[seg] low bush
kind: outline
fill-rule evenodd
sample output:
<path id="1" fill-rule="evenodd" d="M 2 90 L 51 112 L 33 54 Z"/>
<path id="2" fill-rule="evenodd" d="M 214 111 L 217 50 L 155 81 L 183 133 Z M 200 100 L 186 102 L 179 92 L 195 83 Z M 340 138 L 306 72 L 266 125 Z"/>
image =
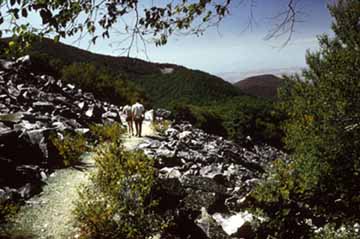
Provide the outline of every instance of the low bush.
<path id="1" fill-rule="evenodd" d="M 240 96 L 226 99 L 222 101 L 212 102 L 201 105 L 193 105 L 182 102 L 174 103 L 171 108 L 171 111 L 174 112 L 174 116 L 177 121 L 188 121 L 196 127 L 202 129 L 208 133 L 214 134 L 226 137 L 231 140 L 241 143 L 249 135 L 257 144 L 265 143 L 279 148 L 283 148 L 283 141 L 284 133 L 282 127 L 283 123 L 287 116 L 275 106 L 274 102 L 264 99 L 247 96 Z"/>
<path id="2" fill-rule="evenodd" d="M 18 210 L 18 206 L 14 203 L 6 201 L 2 202 L 0 200 L 0 228 L 1 230 L 1 225 L 3 225 L 10 220 L 11 216 L 13 216 Z"/>
<path id="3" fill-rule="evenodd" d="M 79 190 L 80 198 L 76 204 L 75 215 L 82 232 L 82 238 L 145 238 L 162 231 L 166 225 L 166 221 L 162 219 L 154 212 L 157 202 L 152 199 L 151 190 L 153 186 L 155 177 L 153 165 L 153 161 L 140 152 L 131 152 L 125 151 L 121 145 L 117 143 L 111 143 L 97 148 L 97 155 L 95 159 L 97 170 L 91 177 L 91 184 Z"/>
<path id="4" fill-rule="evenodd" d="M 109 124 L 103 124 L 105 125 L 99 124 L 95 124 L 90 126 L 90 130 L 91 132 L 100 143 L 103 142 L 115 142 L 120 140 L 120 136 L 125 132 L 125 128 L 120 125 L 122 124 L 118 123 L 113 123 Z"/>
<path id="5" fill-rule="evenodd" d="M 336 227 L 336 225 L 332 224 L 328 224 L 323 228 L 317 232 L 316 232 L 314 237 L 312 238 L 315 239 L 350 239 L 359 238 L 360 234 L 360 231 L 359 224 L 351 225 L 343 225 Z"/>
<path id="6" fill-rule="evenodd" d="M 12 219 L 15 214 L 19 211 L 19 204 L 15 202 L 7 200 L 1 200 L 0 198 L 0 238 L 14 238 L 7 229 L 9 228 L 5 227 L 12 222 Z"/>
<path id="7" fill-rule="evenodd" d="M 166 130 L 168 129 L 171 124 L 171 121 L 167 120 L 164 120 L 160 121 L 154 121 L 152 125 L 153 129 L 158 133 L 161 135 L 164 135 Z"/>
<path id="8" fill-rule="evenodd" d="M 83 135 L 75 133 L 66 133 L 63 135 L 54 135 L 50 136 L 50 139 L 52 143 L 58 151 L 60 156 L 62 157 L 63 162 L 64 166 L 70 166 L 78 164 L 81 160 L 80 156 L 88 149 L 87 144 L 86 138 Z"/>
<path id="9" fill-rule="evenodd" d="M 175 121 L 187 121 L 196 127 L 200 128 L 209 133 L 223 136 L 227 136 L 227 132 L 223 125 L 223 120 L 217 112 L 210 107 L 190 105 L 184 104 L 176 104 L 173 108 L 173 112 L 175 112 Z"/>

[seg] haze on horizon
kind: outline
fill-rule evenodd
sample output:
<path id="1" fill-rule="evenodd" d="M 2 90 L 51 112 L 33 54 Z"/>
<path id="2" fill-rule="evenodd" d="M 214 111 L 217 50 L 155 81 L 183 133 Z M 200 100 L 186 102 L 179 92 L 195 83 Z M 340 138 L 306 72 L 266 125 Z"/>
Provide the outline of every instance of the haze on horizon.
<path id="1" fill-rule="evenodd" d="M 276 39 L 264 40 L 264 38 L 274 25 L 271 18 L 286 9 L 288 0 L 268 0 L 264 1 L 255 1 L 253 25 L 251 29 L 245 29 L 249 21 L 250 7 L 249 0 L 242 5 L 234 3 L 231 8 L 230 16 L 227 16 L 218 28 L 210 28 L 200 37 L 189 35 L 171 36 L 166 46 L 156 47 L 152 43 L 147 44 L 146 55 L 140 43 L 140 50 L 132 52 L 131 56 L 154 62 L 171 63 L 185 66 L 192 69 L 197 69 L 217 75 L 229 81 L 237 81 L 247 76 L 268 73 L 279 74 L 288 72 L 293 73 L 306 66 L 305 55 L 307 50 L 316 50 L 318 46 L 317 36 L 326 33 L 331 33 L 331 18 L 327 6 L 328 0 L 298 0 L 298 9 L 304 13 L 298 16 L 300 21 L 295 24 L 295 31 L 290 42 L 284 48 L 281 48 L 288 35 Z M 89 50 L 96 53 L 117 56 L 122 53 L 116 43 L 116 35 L 112 35 L 109 40 L 99 39 L 96 44 L 89 47 L 88 40 L 84 39 L 80 42 L 74 44 L 74 38 L 67 38 L 61 42 Z"/>

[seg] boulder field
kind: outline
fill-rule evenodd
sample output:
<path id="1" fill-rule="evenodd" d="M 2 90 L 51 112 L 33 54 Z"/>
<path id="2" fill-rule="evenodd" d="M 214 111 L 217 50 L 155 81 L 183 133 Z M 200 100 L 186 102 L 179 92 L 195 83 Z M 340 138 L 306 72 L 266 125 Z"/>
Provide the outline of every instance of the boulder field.
<path id="1" fill-rule="evenodd" d="M 155 159 L 157 178 L 153 193 L 159 201 L 158 213 L 174 217 L 174 222 L 165 238 L 251 238 L 252 232 L 249 222 L 254 216 L 244 210 L 242 205 L 250 191 L 263 174 L 270 162 L 280 157 L 287 157 L 280 151 L 267 145 L 254 145 L 250 139 L 240 145 L 217 136 L 208 134 L 187 123 L 182 122 L 171 125 L 163 135 L 146 138 L 137 148 L 144 151 L 146 155 Z M 49 138 L 50 135 L 63 136 L 66 131 L 86 134 L 89 130 L 89 125 L 94 123 L 121 122 L 121 107 L 96 99 L 92 93 L 84 92 L 74 84 L 67 84 L 48 75 L 42 75 L 32 72 L 30 56 L 26 56 L 13 61 L 0 60 L 0 203 L 8 200 L 27 199 L 41 190 L 41 186 L 51 172 L 61 164 L 58 153 Z M 172 113 L 168 111 L 159 109 L 150 111 L 145 115 L 148 120 L 168 119 Z"/>
<path id="2" fill-rule="evenodd" d="M 120 121 L 119 111 L 120 107 L 96 99 L 92 93 L 86 92 L 71 84 L 66 84 L 48 75 L 39 75 L 32 72 L 31 61 L 29 55 L 13 61 L 0 60 L 0 196 L 1 200 L 15 198 L 28 198 L 41 190 L 41 183 L 48 177 L 52 170 L 61 164 L 58 153 L 49 138 L 50 134 L 60 137 L 67 131 L 72 132 L 87 133 L 89 124 Z"/>
<path id="3" fill-rule="evenodd" d="M 171 238 L 252 238 L 252 232 L 250 223 L 254 217 L 243 208 L 246 197 L 263 174 L 270 162 L 280 157 L 287 157 L 283 152 L 269 146 L 253 145 L 250 139 L 241 146 L 218 136 L 208 134 L 199 129 L 193 128 L 191 124 L 180 123 L 169 127 L 163 136 L 150 139 L 137 147 L 148 156 L 156 159 L 155 165 L 158 172 L 157 186 L 154 193 L 159 198 L 160 211 L 167 215 L 173 215 L 176 223 L 172 230 Z"/>

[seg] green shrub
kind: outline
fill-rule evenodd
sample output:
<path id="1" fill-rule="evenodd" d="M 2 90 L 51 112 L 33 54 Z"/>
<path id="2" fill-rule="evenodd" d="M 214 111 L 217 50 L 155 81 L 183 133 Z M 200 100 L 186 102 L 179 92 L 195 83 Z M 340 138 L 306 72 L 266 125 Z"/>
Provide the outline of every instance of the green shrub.
<path id="1" fill-rule="evenodd" d="M 356 225 L 358 226 L 352 225 L 343 225 L 339 227 L 337 227 L 333 224 L 327 224 L 323 229 L 318 232 L 317 232 L 313 238 L 314 239 L 351 239 L 358 238 L 360 237 L 359 224 Z"/>
<path id="2" fill-rule="evenodd" d="M 264 230 L 268 230 L 266 236 L 271 235 L 276 238 L 309 238 L 315 234 L 314 228 L 309 225 L 309 220 L 314 221 L 316 227 L 321 227 L 332 222 L 335 226 L 359 223 L 360 219 L 360 199 L 359 195 L 360 187 L 360 129 L 359 125 L 360 107 L 360 89 L 359 84 L 360 72 L 358 68 L 360 56 L 359 44 L 360 40 L 359 22 L 360 14 L 360 2 L 356 0 L 340 0 L 328 8 L 334 18 L 332 27 L 335 32 L 334 36 L 323 35 L 318 38 L 320 46 L 318 52 L 308 52 L 306 58 L 309 68 L 303 71 L 302 77 L 296 75 L 289 77 L 287 86 L 280 90 L 280 98 L 279 105 L 288 116 L 285 125 L 285 139 L 286 147 L 291 154 L 289 159 L 273 166 L 275 169 L 258 191 L 257 199 L 262 203 L 260 207 L 270 221 L 262 225 Z M 341 235 L 337 227 L 328 226 L 326 230 L 316 238 L 347 238 L 348 233 Z"/>
<path id="3" fill-rule="evenodd" d="M 58 151 L 60 156 L 62 157 L 63 163 L 66 166 L 70 166 L 78 164 L 81 161 L 80 156 L 88 149 L 87 144 L 86 138 L 83 135 L 75 133 L 65 133 L 62 138 L 61 138 L 56 135 L 49 136 L 52 143 Z"/>
<path id="4" fill-rule="evenodd" d="M 152 124 L 153 129 L 158 133 L 161 135 L 164 135 L 166 130 L 168 129 L 171 124 L 171 121 L 167 120 L 164 120 L 160 121 L 154 121 Z"/>
<path id="5" fill-rule="evenodd" d="M 92 133 L 100 143 L 103 142 L 115 142 L 120 140 L 120 136 L 125 132 L 125 130 L 120 123 L 112 123 L 110 124 L 103 124 L 105 125 L 95 124 L 90 126 L 90 130 Z"/>
<path id="6" fill-rule="evenodd" d="M 12 231 L 14 230 L 9 230 L 9 224 L 10 226 L 13 222 L 15 214 L 17 214 L 20 208 L 20 202 L 11 201 L 7 200 L 0 200 L 0 238 L 5 239 L 12 239 L 19 238 L 17 239 L 24 238 L 34 238 L 24 232 Z"/>
<path id="7" fill-rule="evenodd" d="M 247 205 L 249 210 L 255 212 L 259 218 L 266 218 L 266 223 L 258 222 L 257 233 L 257 238 L 298 238 L 309 238 L 312 233 L 312 229 L 311 224 L 308 223 L 309 219 L 315 218 L 311 214 L 311 208 L 306 200 L 304 200 L 307 194 L 306 188 L 303 187 L 302 183 L 304 179 L 302 175 L 298 175 L 297 165 L 293 163 L 287 163 L 282 159 L 278 159 L 273 162 L 264 181 L 258 184 L 256 188 L 251 192 L 251 196 L 254 200 L 253 204 Z M 309 176 L 313 171 L 309 169 Z"/>
<path id="8" fill-rule="evenodd" d="M 19 208 L 17 204 L 10 202 L 6 201 L 4 202 L 0 202 L 0 232 L 1 230 L 1 225 L 3 225 L 10 220 L 13 215 L 16 214 Z"/>
<path id="9" fill-rule="evenodd" d="M 82 238 L 145 238 L 150 236 L 163 230 L 167 223 L 154 213 L 157 202 L 152 199 L 151 192 L 154 182 L 154 174 L 153 161 L 140 152 L 129 152 L 124 150 L 122 146 L 116 143 L 111 143 L 97 148 L 97 155 L 95 159 L 97 167 L 97 171 L 92 175 L 91 180 L 92 184 L 87 186 L 80 190 L 80 200 L 76 203 L 75 215 L 79 225 L 83 233 Z"/>
<path id="10" fill-rule="evenodd" d="M 270 100 L 247 96 L 237 96 L 239 97 L 228 98 L 221 101 L 213 102 L 208 102 L 208 104 L 198 105 L 193 105 L 185 103 L 174 103 L 170 109 L 174 112 L 175 119 L 179 121 L 185 120 L 188 121 L 196 127 L 202 129 L 208 133 L 214 134 L 226 137 L 232 140 L 241 142 L 247 136 L 251 136 L 252 139 L 258 143 L 266 143 L 279 148 L 283 147 L 282 141 L 284 134 L 281 127 L 286 117 L 281 110 L 276 108 L 274 102 Z"/>
<path id="11" fill-rule="evenodd" d="M 176 104 L 173 110 L 175 113 L 175 121 L 189 121 L 193 125 L 198 128 L 202 129 L 210 134 L 214 134 L 223 136 L 227 136 L 227 132 L 223 125 L 223 120 L 221 117 L 213 108 L 204 106 L 198 106 L 186 104 Z"/>

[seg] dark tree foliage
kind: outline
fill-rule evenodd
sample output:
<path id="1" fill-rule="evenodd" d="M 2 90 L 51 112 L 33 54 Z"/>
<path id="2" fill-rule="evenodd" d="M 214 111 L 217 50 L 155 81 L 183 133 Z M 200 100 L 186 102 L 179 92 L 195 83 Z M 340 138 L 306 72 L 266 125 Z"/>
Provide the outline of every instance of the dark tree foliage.
<path id="1" fill-rule="evenodd" d="M 229 83 L 220 78 L 198 70 L 192 70 L 182 67 L 172 66 L 173 72 L 170 74 L 164 74 L 159 71 L 151 74 L 141 75 L 134 77 L 134 83 L 145 91 L 152 100 L 156 107 L 169 107 L 172 102 L 186 102 L 199 105 L 208 103 L 211 101 L 219 101 L 225 98 L 242 95 L 241 91 Z"/>
<path id="2" fill-rule="evenodd" d="M 202 129 L 209 133 L 223 136 L 241 144 L 245 142 L 247 136 L 251 136 L 253 143 L 262 144 L 268 144 L 280 148 L 284 147 L 282 141 L 284 134 L 282 129 L 282 125 L 286 117 L 282 112 L 274 107 L 274 102 L 260 98 L 248 96 L 229 96 L 217 101 L 209 101 L 205 104 L 196 104 L 196 101 L 175 102 L 169 107 L 173 110 L 176 121 L 188 121 L 197 127 Z"/>
<path id="3" fill-rule="evenodd" d="M 309 69 L 303 72 L 304 80 L 297 76 L 291 77 L 291 87 L 284 88 L 282 92 L 283 100 L 280 105 L 287 113 L 289 117 L 285 128 L 286 134 L 286 146 L 292 152 L 289 161 L 279 160 L 274 163 L 273 170 L 254 195 L 257 199 L 260 207 L 269 221 L 263 224 L 262 233 L 259 238 L 270 235 L 276 238 L 308 238 L 312 236 L 315 228 L 328 223 L 335 223 L 335 229 L 341 225 L 353 225 L 360 220 L 360 188 L 359 184 L 360 176 L 360 127 L 359 123 L 360 109 L 360 29 L 359 25 L 360 13 L 360 2 L 356 0 L 340 0 L 335 4 L 328 7 L 334 19 L 333 28 L 335 34 L 334 38 L 324 35 L 319 37 L 320 48 L 318 52 L 308 53 L 306 58 Z"/>
<path id="4" fill-rule="evenodd" d="M 126 78 L 126 76 L 112 73 L 111 69 L 101 68 L 97 67 L 95 64 L 89 63 L 74 63 L 64 67 L 61 71 L 61 79 L 65 81 L 65 82 L 74 83 L 81 88 L 86 91 L 93 92 L 95 96 L 99 98 L 107 101 L 111 103 L 121 105 L 134 103 L 137 99 L 141 99 L 142 102 L 146 101 L 146 97 L 143 92 L 135 88 Z"/>

